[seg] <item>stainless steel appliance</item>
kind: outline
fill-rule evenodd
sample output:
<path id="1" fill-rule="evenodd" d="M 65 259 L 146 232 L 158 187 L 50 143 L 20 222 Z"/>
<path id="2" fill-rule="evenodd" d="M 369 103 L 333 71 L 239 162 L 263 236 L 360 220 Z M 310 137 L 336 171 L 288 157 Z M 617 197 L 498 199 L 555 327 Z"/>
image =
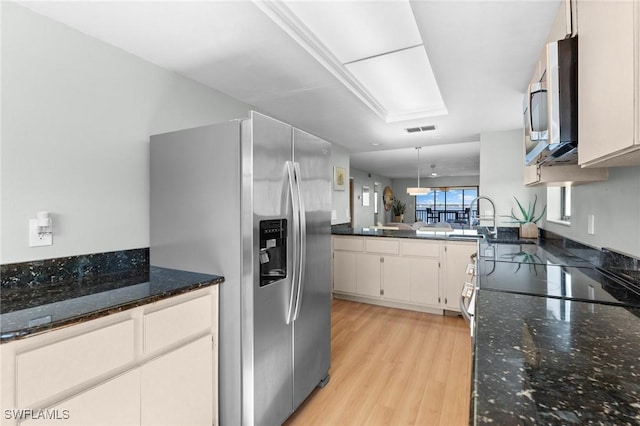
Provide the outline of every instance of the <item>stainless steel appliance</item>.
<path id="1" fill-rule="evenodd" d="M 477 286 L 477 276 L 476 272 L 477 266 L 477 258 L 478 254 L 475 253 L 470 256 L 470 262 L 467 266 L 466 273 L 469 277 L 467 281 L 463 284 L 460 300 L 460 308 L 463 317 L 470 327 L 470 334 L 473 339 L 474 333 L 475 321 L 474 317 L 475 311 L 475 301 Z"/>
<path id="2" fill-rule="evenodd" d="M 330 228 L 331 188 L 330 143 L 256 112 L 251 112 L 251 118 L 158 135 L 151 137 L 151 202 L 150 211 L 151 241 L 150 258 L 153 265 L 225 275 L 225 283 L 220 286 L 219 409 L 220 425 L 252 424 L 269 425 L 281 424 L 317 386 L 326 385 L 330 363 Z"/>
<path id="3" fill-rule="evenodd" d="M 529 87 L 525 96 L 523 108 L 524 112 L 525 142 L 525 164 L 532 165 L 575 164 L 577 160 L 578 129 L 577 125 L 578 99 L 578 37 L 572 37 L 547 44 L 545 70 L 540 81 L 532 83 Z"/>

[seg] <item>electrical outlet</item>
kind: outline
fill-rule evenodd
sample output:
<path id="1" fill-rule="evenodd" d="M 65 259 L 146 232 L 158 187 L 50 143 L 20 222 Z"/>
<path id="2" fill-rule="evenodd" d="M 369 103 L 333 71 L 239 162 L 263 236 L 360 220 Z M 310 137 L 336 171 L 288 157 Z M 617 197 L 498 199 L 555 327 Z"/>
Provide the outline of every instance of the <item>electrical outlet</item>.
<path id="1" fill-rule="evenodd" d="M 52 234 L 51 232 L 44 234 L 38 232 L 38 219 L 31 219 L 29 222 L 29 247 L 45 246 L 49 246 L 53 244 L 52 239 Z"/>

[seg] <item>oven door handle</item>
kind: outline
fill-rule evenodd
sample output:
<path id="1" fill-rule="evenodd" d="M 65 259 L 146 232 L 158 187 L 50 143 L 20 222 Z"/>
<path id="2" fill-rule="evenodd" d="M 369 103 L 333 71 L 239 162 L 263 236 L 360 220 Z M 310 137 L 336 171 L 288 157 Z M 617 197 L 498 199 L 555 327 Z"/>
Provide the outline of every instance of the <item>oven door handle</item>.
<path id="1" fill-rule="evenodd" d="M 467 311 L 467 307 L 465 303 L 465 297 L 461 295 L 460 300 L 460 308 L 462 315 L 464 319 L 467 324 L 470 324 L 471 318 Z"/>
<path id="2" fill-rule="evenodd" d="M 473 294 L 475 291 L 475 285 L 471 282 L 465 282 L 462 289 L 460 297 L 460 306 L 461 312 L 466 322 L 469 324 L 471 320 L 471 317 L 468 311 L 469 307 L 466 302 L 468 299 L 470 304 L 473 298 Z"/>

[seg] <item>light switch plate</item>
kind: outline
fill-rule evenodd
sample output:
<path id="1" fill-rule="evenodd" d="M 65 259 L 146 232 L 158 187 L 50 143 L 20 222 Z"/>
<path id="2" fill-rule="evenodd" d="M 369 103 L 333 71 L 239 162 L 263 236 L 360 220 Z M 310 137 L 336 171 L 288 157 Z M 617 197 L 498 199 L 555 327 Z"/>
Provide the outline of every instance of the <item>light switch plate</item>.
<path id="1" fill-rule="evenodd" d="M 30 219 L 29 224 L 29 246 L 31 247 L 44 246 L 48 246 L 52 245 L 52 233 L 41 235 L 38 234 L 38 219 Z"/>

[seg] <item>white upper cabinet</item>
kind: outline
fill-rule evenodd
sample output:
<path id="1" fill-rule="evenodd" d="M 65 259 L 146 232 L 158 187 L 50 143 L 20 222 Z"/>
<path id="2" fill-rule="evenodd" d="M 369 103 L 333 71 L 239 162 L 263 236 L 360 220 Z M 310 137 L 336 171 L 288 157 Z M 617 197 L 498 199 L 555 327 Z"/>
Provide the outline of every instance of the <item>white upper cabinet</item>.
<path id="1" fill-rule="evenodd" d="M 577 0 L 577 31 L 579 39 L 578 61 L 579 113 L 578 117 L 579 129 L 579 142 L 578 146 L 579 162 L 583 167 L 600 167 L 640 165 L 640 110 L 638 100 L 640 93 L 639 87 L 640 55 L 640 0 L 626 1 L 610 1 Z"/>

